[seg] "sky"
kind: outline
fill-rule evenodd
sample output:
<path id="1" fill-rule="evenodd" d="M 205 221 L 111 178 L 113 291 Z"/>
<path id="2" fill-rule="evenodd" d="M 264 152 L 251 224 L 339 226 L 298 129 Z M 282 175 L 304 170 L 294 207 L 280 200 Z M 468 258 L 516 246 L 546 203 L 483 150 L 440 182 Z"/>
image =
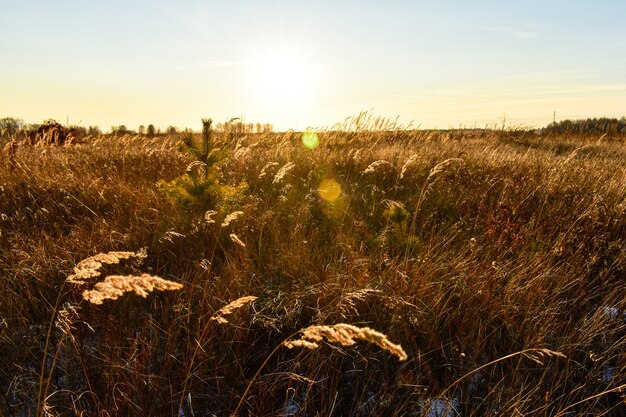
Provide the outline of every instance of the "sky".
<path id="1" fill-rule="evenodd" d="M 329 127 L 362 111 L 398 120 L 402 125 L 424 128 L 479 127 L 491 126 L 542 127 L 555 118 L 620 117 L 626 114 L 626 0 L 577 1 L 573 0 L 378 1 L 244 0 L 219 1 L 163 0 L 58 1 L 0 0 L 0 117 L 15 117 L 34 124 L 50 118 L 74 125 L 99 126 L 105 131 L 122 124 L 133 130 L 142 125 L 201 129 L 201 118 L 211 117 L 218 122 L 241 116 L 248 122 L 273 123 L 278 130 Z"/>

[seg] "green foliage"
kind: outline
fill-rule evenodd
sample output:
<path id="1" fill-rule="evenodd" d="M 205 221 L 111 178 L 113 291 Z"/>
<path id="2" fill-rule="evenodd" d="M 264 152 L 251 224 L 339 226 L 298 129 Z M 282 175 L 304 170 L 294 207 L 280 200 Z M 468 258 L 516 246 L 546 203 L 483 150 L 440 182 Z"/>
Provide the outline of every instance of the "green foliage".
<path id="1" fill-rule="evenodd" d="M 87 134 L 91 136 L 98 136 L 102 134 L 102 133 L 101 129 L 97 126 L 89 126 L 88 129 Z"/>
<path id="2" fill-rule="evenodd" d="M 5 117 L 0 119 L 0 136 L 6 135 L 9 136 L 14 135 L 20 129 L 24 127 L 24 123 L 23 120 L 9 117 Z"/>
<path id="3" fill-rule="evenodd" d="M 394 201 L 388 201 L 388 208 L 382 214 L 392 222 L 397 224 L 401 224 L 407 219 L 409 214 L 402 204 Z"/>
<path id="4" fill-rule="evenodd" d="M 219 209 L 226 212 L 240 200 L 243 193 L 248 187 L 244 182 L 235 186 L 221 183 L 221 165 L 227 161 L 228 153 L 224 143 L 219 143 L 214 140 L 211 119 L 203 119 L 203 131 L 200 137 L 190 132 L 184 133 L 179 144 L 179 151 L 193 161 L 187 167 L 185 173 L 169 182 L 161 181 L 158 186 L 189 214 L 188 220 L 192 220 L 210 209 Z"/>
<path id="5" fill-rule="evenodd" d="M 132 132 L 124 125 L 121 125 L 117 126 L 112 126 L 111 129 L 111 133 L 117 136 L 122 136 Z"/>

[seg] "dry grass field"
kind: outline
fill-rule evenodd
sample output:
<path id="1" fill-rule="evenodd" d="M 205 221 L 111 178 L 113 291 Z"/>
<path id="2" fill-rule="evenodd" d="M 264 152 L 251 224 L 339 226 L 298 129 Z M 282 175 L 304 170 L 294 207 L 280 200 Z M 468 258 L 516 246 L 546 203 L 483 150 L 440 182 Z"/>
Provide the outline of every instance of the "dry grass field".
<path id="1" fill-rule="evenodd" d="M 346 126 L 348 131 L 328 131 L 304 136 L 294 132 L 257 135 L 197 134 L 147 139 L 141 136 L 93 137 L 62 146 L 3 141 L 0 175 L 0 416 L 281 416 L 623 416 L 626 411 L 626 145 L 623 135 L 545 134 L 524 131 L 490 130 L 421 131 Z"/>

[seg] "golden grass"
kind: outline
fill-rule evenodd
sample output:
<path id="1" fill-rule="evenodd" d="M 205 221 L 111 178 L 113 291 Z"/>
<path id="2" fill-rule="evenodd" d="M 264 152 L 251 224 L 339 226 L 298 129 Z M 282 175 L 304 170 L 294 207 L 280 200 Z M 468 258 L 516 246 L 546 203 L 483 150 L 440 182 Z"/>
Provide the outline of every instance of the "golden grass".
<path id="1" fill-rule="evenodd" d="M 227 227 L 234 221 L 244 214 L 243 211 L 234 211 L 226 216 L 223 221 L 221 225 L 222 229 Z"/>
<path id="2" fill-rule="evenodd" d="M 301 415 L 408 415 L 441 397 L 453 402 L 462 417 L 504 415 L 620 415 L 625 381 L 626 243 L 626 147 L 624 138 L 562 135 L 547 137 L 530 132 L 457 130 L 369 132 L 365 117 L 351 120 L 351 132 L 319 132 L 320 144 L 314 151 L 302 147 L 298 133 L 250 135 L 230 145 L 231 156 L 219 165 L 221 185 L 248 184 L 241 196 L 225 191 L 217 206 L 192 214 L 183 206 L 175 205 L 155 184 L 182 176 L 190 161 L 176 151 L 176 138 L 100 137 L 61 147 L 35 147 L 18 140 L 11 155 L 0 162 L 0 367 L 0 415 L 43 415 L 45 405 L 60 415 L 193 415 L 207 414 L 278 415 L 286 404 L 298 404 Z M 178 294 L 167 291 L 144 302 L 109 301 L 100 306 L 81 302 L 83 291 L 105 302 L 104 294 L 144 294 L 160 285 L 144 276 L 176 280 L 164 286 L 185 286 Z M 322 199 L 317 189 L 326 180 L 341 186 L 341 196 L 333 202 Z M 233 302 L 241 294 L 257 294 L 259 298 Z M 150 257 L 138 257 L 138 247 L 149 247 Z M 245 243 L 245 251 L 230 235 Z"/>
<path id="3" fill-rule="evenodd" d="M 85 290 L 82 294 L 83 298 L 93 304 L 101 304 L 106 300 L 115 300 L 125 294 L 131 292 L 143 298 L 147 297 L 150 292 L 157 290 L 164 291 L 179 290 L 183 288 L 182 284 L 167 280 L 147 274 L 143 274 L 139 276 L 134 276 L 130 275 L 126 276 L 113 275 L 105 277 L 104 281 L 96 283 L 93 289 L 89 290 Z"/>
<path id="4" fill-rule="evenodd" d="M 330 343 L 338 344 L 344 346 L 351 346 L 356 344 L 356 340 L 362 340 L 376 345 L 382 349 L 398 357 L 399 361 L 405 361 L 408 357 L 401 345 L 392 343 L 385 334 L 367 327 L 359 327 L 344 323 L 339 323 L 331 326 L 319 325 L 310 326 L 300 331 L 301 336 L 301 340 L 288 340 L 283 343 L 287 348 L 302 347 L 310 349 L 314 349 L 320 346 L 316 343 L 324 340 Z"/>
<path id="5" fill-rule="evenodd" d="M 237 310 L 256 300 L 258 298 L 255 296 L 245 296 L 237 299 L 226 305 L 217 311 L 214 316 L 209 320 L 215 321 L 221 324 L 227 324 L 228 320 L 224 317 L 233 314 Z"/>
<path id="6" fill-rule="evenodd" d="M 93 280 L 92 279 L 101 275 L 103 265 L 112 265 L 119 264 L 121 260 L 130 259 L 136 259 L 143 260 L 147 255 L 145 249 L 138 252 L 118 251 L 114 251 L 106 253 L 100 253 L 80 261 L 74 268 L 74 274 L 67 277 L 66 282 L 79 285 L 86 284 Z"/>
<path id="7" fill-rule="evenodd" d="M 121 251 L 113 251 L 106 253 L 100 253 L 83 260 L 74 267 L 74 274 L 67 277 L 66 282 L 78 286 L 93 284 L 91 289 L 84 290 L 82 294 L 83 299 L 93 304 L 101 304 L 106 300 L 115 300 L 126 293 L 130 292 L 144 298 L 152 291 L 179 290 L 183 288 L 182 284 L 160 278 L 149 274 L 133 275 L 108 275 L 101 281 L 94 283 L 95 278 L 101 277 L 103 265 L 117 265 L 123 260 L 133 259 L 142 262 L 147 256 L 147 252 L 145 248 L 137 252 Z"/>

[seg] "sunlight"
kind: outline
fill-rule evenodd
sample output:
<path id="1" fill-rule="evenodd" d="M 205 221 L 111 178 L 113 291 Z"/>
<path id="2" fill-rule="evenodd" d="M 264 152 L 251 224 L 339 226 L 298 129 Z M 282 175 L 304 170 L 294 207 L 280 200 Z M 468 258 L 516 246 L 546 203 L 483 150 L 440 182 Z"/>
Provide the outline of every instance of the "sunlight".
<path id="1" fill-rule="evenodd" d="M 333 202 L 339 198 L 341 194 L 341 186 L 333 179 L 324 179 L 318 188 L 318 191 L 322 199 L 323 199 L 329 202 Z"/>
<path id="2" fill-rule="evenodd" d="M 309 149 L 314 149 L 318 146 L 320 141 L 318 136 L 316 132 L 307 131 L 302 134 L 302 138 L 301 139 L 304 146 Z"/>
<path id="3" fill-rule="evenodd" d="M 270 105 L 284 107 L 296 105 L 310 99 L 316 88 L 313 59 L 307 57 L 296 49 L 288 48 L 273 48 L 264 51 L 254 60 L 251 69 L 251 86 L 255 93 L 265 102 Z"/>

